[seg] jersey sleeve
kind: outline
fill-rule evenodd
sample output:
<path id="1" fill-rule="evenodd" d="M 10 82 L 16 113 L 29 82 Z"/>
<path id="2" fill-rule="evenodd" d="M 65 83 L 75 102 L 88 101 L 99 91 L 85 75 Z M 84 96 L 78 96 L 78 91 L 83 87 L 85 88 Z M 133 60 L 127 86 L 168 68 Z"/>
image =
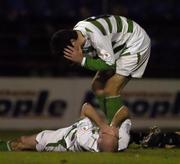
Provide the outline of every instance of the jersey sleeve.
<path id="1" fill-rule="evenodd" d="M 108 70 L 115 69 L 115 64 L 113 65 L 109 65 L 104 61 L 101 59 L 94 59 L 90 57 L 84 57 L 82 61 L 81 66 L 85 67 L 87 69 L 95 71 L 103 71 Z"/>
<path id="2" fill-rule="evenodd" d="M 86 21 L 80 21 L 75 25 L 74 30 L 81 31 L 82 35 L 86 38 L 85 39 L 90 41 L 90 43 L 92 46 L 96 51 L 98 57 L 103 60 L 106 64 L 111 65 L 115 64 L 114 52 L 113 51 L 111 40 L 111 36 L 110 34 L 106 35 L 104 35 L 95 27 L 90 22 Z"/>
<path id="3" fill-rule="evenodd" d="M 91 34 L 91 38 L 93 46 L 96 49 L 98 57 L 102 59 L 106 64 L 110 65 L 114 65 L 115 63 L 114 53 L 113 50 L 111 40 L 111 36 L 109 35 L 103 36 L 105 35 L 97 34 Z"/>

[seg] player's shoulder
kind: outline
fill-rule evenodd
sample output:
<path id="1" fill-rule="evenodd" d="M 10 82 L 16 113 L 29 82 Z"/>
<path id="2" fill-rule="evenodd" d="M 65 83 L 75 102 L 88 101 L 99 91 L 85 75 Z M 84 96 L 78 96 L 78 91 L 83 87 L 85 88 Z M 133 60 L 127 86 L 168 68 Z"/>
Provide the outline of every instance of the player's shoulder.
<path id="1" fill-rule="evenodd" d="M 81 31 L 84 36 L 85 36 L 90 33 L 93 33 L 91 29 L 90 31 L 90 25 L 91 27 L 90 22 L 83 20 L 81 21 L 80 21 L 74 26 L 73 30 L 80 31 Z"/>
<path id="2" fill-rule="evenodd" d="M 80 26 L 85 27 L 89 25 L 91 23 L 85 20 L 80 20 L 82 21 L 77 22 L 75 26 L 73 27 L 76 28 Z"/>
<path id="3" fill-rule="evenodd" d="M 86 124 L 91 125 L 92 123 L 92 121 L 87 117 L 82 117 L 78 122 L 79 125 L 86 125 L 84 124 L 88 125 Z"/>

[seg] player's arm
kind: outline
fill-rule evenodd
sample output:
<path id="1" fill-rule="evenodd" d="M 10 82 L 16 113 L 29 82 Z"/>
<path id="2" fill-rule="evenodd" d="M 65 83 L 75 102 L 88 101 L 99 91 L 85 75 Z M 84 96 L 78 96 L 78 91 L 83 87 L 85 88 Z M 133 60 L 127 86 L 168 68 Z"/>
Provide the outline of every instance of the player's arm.
<path id="1" fill-rule="evenodd" d="M 97 71 L 101 71 L 106 70 L 115 69 L 116 65 L 115 66 L 114 52 L 112 48 L 112 45 L 110 36 L 103 36 L 98 34 L 94 34 L 91 36 L 92 40 L 92 41 L 98 53 L 99 54 L 97 54 L 99 58 L 98 59 L 94 59 L 90 57 L 83 57 L 83 59 L 81 63 L 81 65 L 88 69 Z"/>
<path id="2" fill-rule="evenodd" d="M 81 64 L 81 66 L 85 67 L 87 69 L 97 71 L 101 71 L 106 70 L 115 69 L 115 63 L 114 65 L 110 65 L 106 63 L 106 62 L 99 58 L 100 59 L 94 59 L 90 57 L 84 57 L 84 55 L 83 55 L 81 47 L 76 48 L 71 46 L 66 46 L 68 47 L 64 49 L 64 57 L 69 60 L 73 61 L 73 62 Z"/>
<path id="3" fill-rule="evenodd" d="M 108 126 L 107 120 L 106 120 L 97 113 L 97 112 L 90 104 L 86 103 L 82 106 L 81 113 L 81 117 L 87 117 L 93 121 L 98 127 L 103 128 L 107 126 Z"/>
<path id="4" fill-rule="evenodd" d="M 87 69 L 95 71 L 101 71 L 106 70 L 115 69 L 115 63 L 114 54 L 112 48 L 112 46 L 110 42 L 110 39 L 105 39 L 107 40 L 102 41 L 102 36 L 97 37 L 96 35 L 96 43 L 95 43 L 98 50 L 99 52 L 100 50 L 100 54 L 98 59 L 94 59 L 90 57 L 85 57 L 83 53 L 80 45 L 76 46 L 68 46 L 64 49 L 63 54 L 64 52 L 64 57 L 69 60 L 80 64 Z"/>
<path id="5" fill-rule="evenodd" d="M 113 65 L 109 65 L 104 61 L 101 59 L 94 59 L 90 57 L 83 57 L 83 59 L 81 63 L 81 67 L 82 66 L 87 69 L 95 71 L 101 71 L 106 70 L 115 69 L 115 64 Z"/>
<path id="6" fill-rule="evenodd" d="M 126 106 L 122 106 L 115 114 L 111 122 L 110 126 L 115 127 L 120 127 L 120 126 L 124 120 L 125 120 L 130 117 L 129 115 L 128 108 Z"/>

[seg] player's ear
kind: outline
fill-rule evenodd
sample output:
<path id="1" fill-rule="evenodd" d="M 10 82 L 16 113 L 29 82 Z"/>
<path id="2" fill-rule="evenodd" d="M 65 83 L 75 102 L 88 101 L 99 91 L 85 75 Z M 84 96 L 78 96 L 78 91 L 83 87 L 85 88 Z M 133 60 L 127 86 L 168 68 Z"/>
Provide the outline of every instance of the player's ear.
<path id="1" fill-rule="evenodd" d="M 77 39 L 71 39 L 70 41 L 73 46 L 75 46 L 76 40 Z"/>

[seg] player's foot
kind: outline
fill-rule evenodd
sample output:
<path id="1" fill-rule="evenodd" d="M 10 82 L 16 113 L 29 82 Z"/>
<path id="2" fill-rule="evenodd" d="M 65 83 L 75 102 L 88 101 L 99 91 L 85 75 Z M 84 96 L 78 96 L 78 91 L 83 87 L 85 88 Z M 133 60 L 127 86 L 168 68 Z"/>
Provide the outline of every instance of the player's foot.
<path id="1" fill-rule="evenodd" d="M 152 126 L 154 127 L 150 127 L 150 133 L 157 134 L 158 134 L 162 131 L 161 130 L 158 126 Z"/>
<path id="2" fill-rule="evenodd" d="M 152 126 L 154 127 L 150 127 L 148 135 L 144 137 L 141 143 L 142 147 L 146 148 L 153 145 L 154 144 L 154 140 L 156 136 L 159 136 L 157 135 L 161 133 L 161 129 L 157 126 Z"/>

